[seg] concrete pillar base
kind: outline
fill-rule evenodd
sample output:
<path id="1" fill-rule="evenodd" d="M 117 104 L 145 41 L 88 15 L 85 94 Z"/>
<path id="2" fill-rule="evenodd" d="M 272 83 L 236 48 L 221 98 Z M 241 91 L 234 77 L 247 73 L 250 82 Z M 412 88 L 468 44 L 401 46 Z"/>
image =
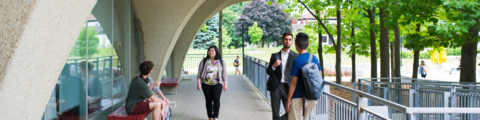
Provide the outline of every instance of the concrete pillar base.
<path id="1" fill-rule="evenodd" d="M 164 86 L 160 87 L 161 90 L 164 95 L 176 95 L 177 93 L 178 88 L 179 90 L 179 85 L 177 86 Z"/>
<path id="2" fill-rule="evenodd" d="M 181 81 L 191 81 L 193 80 L 189 77 L 182 76 L 181 79 Z"/>

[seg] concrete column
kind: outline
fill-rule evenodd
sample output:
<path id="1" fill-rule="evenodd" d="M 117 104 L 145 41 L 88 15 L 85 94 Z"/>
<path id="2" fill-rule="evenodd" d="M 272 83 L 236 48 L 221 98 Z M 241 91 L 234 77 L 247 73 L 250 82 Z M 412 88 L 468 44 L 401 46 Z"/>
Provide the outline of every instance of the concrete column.
<path id="1" fill-rule="evenodd" d="M 0 2 L 1 15 L 0 20 L 0 99 L 0 116 L 4 119 L 40 119 L 44 110 L 48 100 L 67 58 L 77 39 L 78 35 L 82 28 L 97 0 L 8 0 Z"/>

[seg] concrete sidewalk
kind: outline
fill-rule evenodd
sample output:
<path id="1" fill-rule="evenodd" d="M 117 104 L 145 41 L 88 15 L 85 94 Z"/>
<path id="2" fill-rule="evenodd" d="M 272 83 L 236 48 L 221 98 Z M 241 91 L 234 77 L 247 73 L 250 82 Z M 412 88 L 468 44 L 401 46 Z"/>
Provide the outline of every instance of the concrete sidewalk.
<path id="1" fill-rule="evenodd" d="M 221 99 L 221 105 L 220 109 L 219 120 L 265 120 L 272 119 L 270 106 L 258 92 L 244 80 L 242 76 L 238 75 L 228 75 L 228 89 L 226 92 L 222 92 Z M 202 91 L 198 91 L 197 88 L 196 76 L 186 76 L 192 78 L 192 81 L 180 81 L 180 88 L 176 95 L 166 95 L 167 99 L 168 99 L 176 104 L 171 107 L 173 119 L 178 120 L 208 120 L 205 104 L 205 99 Z"/>

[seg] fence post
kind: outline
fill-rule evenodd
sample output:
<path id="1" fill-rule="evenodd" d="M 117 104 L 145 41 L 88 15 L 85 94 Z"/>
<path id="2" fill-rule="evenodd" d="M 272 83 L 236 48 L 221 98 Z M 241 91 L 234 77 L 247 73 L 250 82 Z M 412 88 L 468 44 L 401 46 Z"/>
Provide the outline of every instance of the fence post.
<path id="1" fill-rule="evenodd" d="M 389 89 L 391 86 L 391 84 L 388 84 L 388 87 L 385 87 L 384 90 L 383 95 L 384 93 L 384 99 L 392 101 L 391 100 L 390 89 Z M 390 107 L 388 107 L 388 112 L 389 116 L 392 116 L 392 108 Z"/>
<path id="2" fill-rule="evenodd" d="M 450 94 L 452 93 L 448 92 L 444 92 L 443 99 L 444 102 L 443 103 L 445 108 L 448 108 L 449 106 L 449 102 Z M 449 120 L 449 118 L 450 118 L 448 113 L 445 113 L 443 119 L 445 120 Z"/>
<path id="3" fill-rule="evenodd" d="M 367 86 L 367 93 L 374 95 L 372 94 L 373 92 L 373 86 L 369 85 L 371 86 Z M 368 104 L 369 105 L 373 105 L 373 101 L 369 101 Z"/>
<path id="4" fill-rule="evenodd" d="M 414 113 L 408 113 L 407 116 L 408 116 L 408 120 L 416 120 L 417 119 L 417 115 Z"/>
<path id="5" fill-rule="evenodd" d="M 420 100 L 419 85 L 417 84 L 415 84 L 414 88 L 415 86 L 415 95 L 414 102 L 415 102 L 414 106 L 416 107 L 420 107 Z M 411 114 L 417 118 L 415 119 L 419 119 L 420 116 L 413 113 Z"/>
<path id="6" fill-rule="evenodd" d="M 409 102 L 409 107 L 414 107 L 414 103 L 415 105 L 414 101 L 415 97 L 414 99 L 415 95 L 415 89 L 409 89 L 409 100 L 408 104 Z"/>
<path id="7" fill-rule="evenodd" d="M 358 79 L 358 90 L 362 91 L 362 87 L 361 83 L 362 79 Z"/>
<path id="8" fill-rule="evenodd" d="M 456 88 L 455 86 L 451 86 L 450 91 L 450 107 L 457 107 L 456 104 L 456 96 L 453 94 L 456 92 Z M 450 114 L 450 118 L 451 120 L 455 120 L 456 119 L 456 115 L 457 114 L 454 113 Z"/>
<path id="9" fill-rule="evenodd" d="M 356 100 L 356 94 L 353 94 L 352 92 L 353 102 L 357 101 Z M 355 89 L 355 87 L 359 86 L 358 83 L 353 83 L 353 89 Z M 361 91 L 359 88 L 358 89 Z M 360 79 L 359 78 L 359 80 L 360 80 Z"/>
<path id="10" fill-rule="evenodd" d="M 367 107 L 368 105 L 368 100 L 369 102 L 368 98 L 363 97 L 360 93 L 358 96 L 357 107 L 357 114 L 358 112 L 357 116 L 358 120 L 366 120 L 366 112 L 363 112 L 362 107 Z"/>

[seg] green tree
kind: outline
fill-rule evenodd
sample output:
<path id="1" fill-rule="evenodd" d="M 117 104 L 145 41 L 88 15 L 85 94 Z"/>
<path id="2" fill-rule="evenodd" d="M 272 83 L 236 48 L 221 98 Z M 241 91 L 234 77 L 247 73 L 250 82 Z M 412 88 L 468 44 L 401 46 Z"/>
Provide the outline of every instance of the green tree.
<path id="1" fill-rule="evenodd" d="M 83 58 L 86 57 L 87 47 L 87 38 L 86 34 L 87 34 L 85 26 L 80 33 L 80 34 L 75 43 L 74 47 L 72 51 L 73 55 L 78 56 Z M 88 30 L 88 56 L 91 56 L 98 52 L 99 42 L 99 38 L 95 36 L 98 34 L 98 33 L 94 27 L 89 27 Z"/>
<path id="2" fill-rule="evenodd" d="M 440 9 L 443 14 L 438 16 L 446 17 L 437 28 L 429 27 L 436 30 L 435 31 L 441 40 L 449 41 L 451 47 L 461 47 L 461 62 L 460 82 L 476 82 L 476 63 L 478 51 L 477 50 L 477 45 L 479 41 L 479 34 L 478 34 L 480 26 L 478 23 L 480 18 L 480 1 L 476 0 L 464 0 L 460 1 L 450 0 L 442 0 L 442 5 L 443 9 Z"/>
<path id="3" fill-rule="evenodd" d="M 219 34 L 219 15 L 217 14 L 210 19 L 209 19 L 205 25 L 206 26 L 206 30 L 204 29 L 205 27 L 201 27 L 203 28 L 198 32 L 193 41 L 192 46 L 193 48 L 198 49 L 206 49 L 210 46 L 215 45 L 218 43 L 213 40 L 214 38 L 218 38 Z"/>
<path id="4" fill-rule="evenodd" d="M 333 48 L 335 49 L 336 58 L 336 62 L 335 67 L 336 73 L 341 73 L 341 64 L 342 38 L 344 38 L 345 37 L 341 35 L 344 26 L 342 24 L 342 16 L 341 12 L 343 8 L 347 8 L 348 7 L 348 3 L 347 1 L 337 0 L 325 0 L 327 1 L 319 0 L 304 0 L 306 1 L 298 0 L 292 0 L 288 2 L 294 3 L 291 5 L 294 6 L 298 6 L 299 9 L 298 12 L 301 13 L 306 9 L 311 15 L 315 17 L 318 22 L 319 26 L 313 28 L 319 29 L 323 28 L 333 44 Z M 325 24 L 324 23 L 324 19 L 320 18 L 321 17 L 321 13 L 327 13 L 327 16 L 331 16 L 335 15 L 337 19 L 336 28 L 336 32 L 333 31 L 331 27 L 329 27 Z M 336 74 L 336 82 L 337 84 L 341 84 L 341 74 Z M 333 39 L 333 34 L 336 34 L 337 39 Z M 279 0 L 279 3 L 283 3 L 285 1 L 283 0 Z M 321 63 L 323 61 L 323 57 L 320 58 Z M 298 11 L 296 10 L 286 10 L 289 11 Z"/>
<path id="5" fill-rule="evenodd" d="M 225 28 L 224 31 L 228 33 L 226 33 L 232 40 L 228 46 L 235 46 L 237 49 L 242 41 L 242 40 L 241 36 L 239 36 L 235 35 L 235 24 L 234 22 L 239 16 L 242 12 L 242 7 L 251 2 L 239 2 L 241 3 L 234 4 L 222 10 L 223 14 L 222 23 L 223 28 Z M 224 32 L 221 33 L 224 34 Z M 224 39 L 226 38 L 224 37 L 223 37 Z"/>
<path id="6" fill-rule="evenodd" d="M 435 26 L 438 21 L 437 8 L 439 8 L 441 4 L 441 0 L 425 1 L 396 1 L 391 2 L 397 4 L 385 7 L 390 14 L 389 18 L 385 18 L 385 26 L 391 29 L 397 26 L 398 21 L 400 25 L 409 26 L 409 30 L 403 31 L 406 32 L 405 48 L 409 49 L 414 51 L 414 60 L 412 78 L 417 78 L 418 76 L 419 59 L 420 51 L 428 47 L 438 47 L 440 41 L 437 41 L 435 37 L 430 33 L 429 33 L 427 28 L 430 26 Z"/>
<path id="7" fill-rule="evenodd" d="M 357 7 L 365 10 L 367 13 L 369 20 L 369 29 L 368 27 L 370 33 L 369 37 L 370 43 L 370 47 L 371 69 L 371 78 L 377 78 L 377 44 L 377 37 L 378 32 L 374 32 L 378 30 L 378 27 L 376 19 L 376 12 L 378 1 L 374 0 L 353 0 L 354 7 Z"/>
<path id="8" fill-rule="evenodd" d="M 264 33 L 263 34 L 262 28 L 258 27 L 257 24 L 258 26 L 257 22 L 254 22 L 253 26 L 249 27 L 249 29 L 248 33 L 251 37 L 250 39 L 252 43 L 256 44 L 260 43 L 260 41 Z"/>
<path id="9" fill-rule="evenodd" d="M 230 45 L 231 41 L 232 43 L 232 37 L 231 39 L 227 32 L 222 32 L 223 35 L 221 36 L 223 37 L 222 42 L 223 49 L 228 49 L 228 47 L 226 46 Z M 214 38 L 215 43 L 219 43 L 217 38 Z M 224 31 L 226 31 L 224 27 L 223 30 Z"/>

